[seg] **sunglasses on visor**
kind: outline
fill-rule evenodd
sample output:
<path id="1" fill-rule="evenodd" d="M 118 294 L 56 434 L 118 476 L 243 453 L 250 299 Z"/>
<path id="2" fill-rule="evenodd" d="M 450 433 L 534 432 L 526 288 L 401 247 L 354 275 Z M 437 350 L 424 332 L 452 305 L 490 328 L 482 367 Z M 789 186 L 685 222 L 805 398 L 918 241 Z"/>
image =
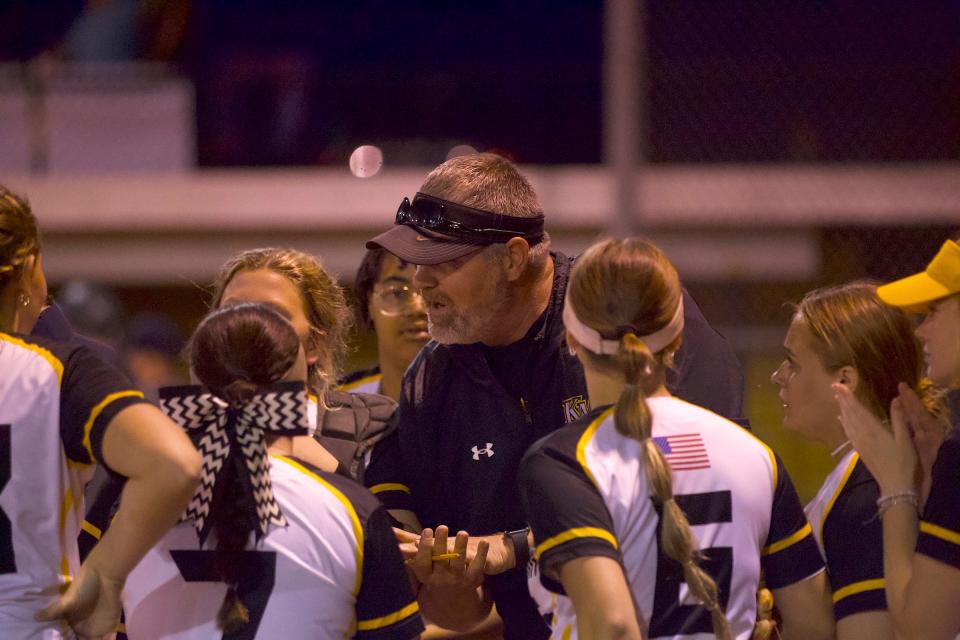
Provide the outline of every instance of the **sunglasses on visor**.
<path id="1" fill-rule="evenodd" d="M 522 237 L 533 245 L 542 239 L 544 218 L 542 214 L 532 218 L 524 218 L 502 215 L 440 199 L 418 192 L 411 203 L 405 196 L 398 209 L 394 223 L 413 226 L 437 232 L 480 244 L 505 242 L 514 237 Z"/>

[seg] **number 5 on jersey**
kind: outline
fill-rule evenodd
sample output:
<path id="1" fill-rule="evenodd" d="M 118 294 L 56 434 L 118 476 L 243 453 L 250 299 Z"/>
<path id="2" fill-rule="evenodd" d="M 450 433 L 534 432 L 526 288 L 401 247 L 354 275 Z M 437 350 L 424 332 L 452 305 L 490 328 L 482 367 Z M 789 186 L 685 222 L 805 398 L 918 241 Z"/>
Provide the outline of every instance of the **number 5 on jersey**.
<path id="1" fill-rule="evenodd" d="M 713 634 L 710 613 L 700 604 L 681 604 L 680 599 L 680 589 L 684 579 L 681 565 L 666 555 L 660 545 L 661 521 L 657 529 L 657 541 L 658 553 L 656 587 L 649 633 L 651 637 L 684 635 L 700 633 Z M 677 504 L 687 516 L 691 526 L 727 523 L 732 522 L 732 500 L 730 490 L 706 493 L 679 495 L 674 496 Z M 713 547 L 700 550 L 703 557 L 700 566 L 716 581 L 721 609 L 726 610 L 730 590 L 733 561 L 733 549 L 729 547 Z"/>

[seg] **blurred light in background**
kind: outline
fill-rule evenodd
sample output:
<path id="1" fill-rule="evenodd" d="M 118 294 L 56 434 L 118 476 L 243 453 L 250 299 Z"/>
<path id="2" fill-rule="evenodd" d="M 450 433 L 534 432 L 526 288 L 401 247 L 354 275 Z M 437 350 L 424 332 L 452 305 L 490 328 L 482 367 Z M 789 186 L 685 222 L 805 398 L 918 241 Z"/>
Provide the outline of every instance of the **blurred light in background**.
<path id="1" fill-rule="evenodd" d="M 355 177 L 362 178 L 367 178 L 376 175 L 380 170 L 383 164 L 383 153 L 379 147 L 371 145 L 362 145 L 354 150 L 351 155 L 349 161 L 349 165 L 351 172 Z"/>
<path id="2" fill-rule="evenodd" d="M 461 156 L 474 154 L 478 153 L 477 149 L 470 145 L 464 144 L 458 144 L 450 149 L 446 156 L 446 160 Z"/>

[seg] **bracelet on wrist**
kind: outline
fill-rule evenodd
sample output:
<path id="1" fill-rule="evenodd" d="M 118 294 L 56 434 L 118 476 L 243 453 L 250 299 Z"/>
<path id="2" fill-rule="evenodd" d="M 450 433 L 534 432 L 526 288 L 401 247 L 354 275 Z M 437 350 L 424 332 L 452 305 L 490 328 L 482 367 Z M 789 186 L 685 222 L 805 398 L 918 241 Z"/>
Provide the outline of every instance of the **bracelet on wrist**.
<path id="1" fill-rule="evenodd" d="M 900 504 L 910 504 L 915 511 L 919 512 L 919 500 L 917 492 L 912 490 L 904 491 L 883 495 L 877 499 L 876 504 L 878 512 L 878 516 L 882 517 L 885 512 L 895 505 Z"/>

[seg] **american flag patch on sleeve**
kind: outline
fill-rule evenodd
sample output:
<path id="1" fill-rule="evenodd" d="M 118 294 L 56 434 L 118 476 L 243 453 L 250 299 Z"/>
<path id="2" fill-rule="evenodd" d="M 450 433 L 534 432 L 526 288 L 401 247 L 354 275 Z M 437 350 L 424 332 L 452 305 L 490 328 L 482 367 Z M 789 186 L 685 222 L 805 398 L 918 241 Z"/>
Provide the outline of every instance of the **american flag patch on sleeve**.
<path id="1" fill-rule="evenodd" d="M 710 467 L 709 456 L 703 441 L 699 433 L 673 435 L 654 437 L 654 443 L 659 447 L 674 471 L 679 471 L 705 469 Z"/>

